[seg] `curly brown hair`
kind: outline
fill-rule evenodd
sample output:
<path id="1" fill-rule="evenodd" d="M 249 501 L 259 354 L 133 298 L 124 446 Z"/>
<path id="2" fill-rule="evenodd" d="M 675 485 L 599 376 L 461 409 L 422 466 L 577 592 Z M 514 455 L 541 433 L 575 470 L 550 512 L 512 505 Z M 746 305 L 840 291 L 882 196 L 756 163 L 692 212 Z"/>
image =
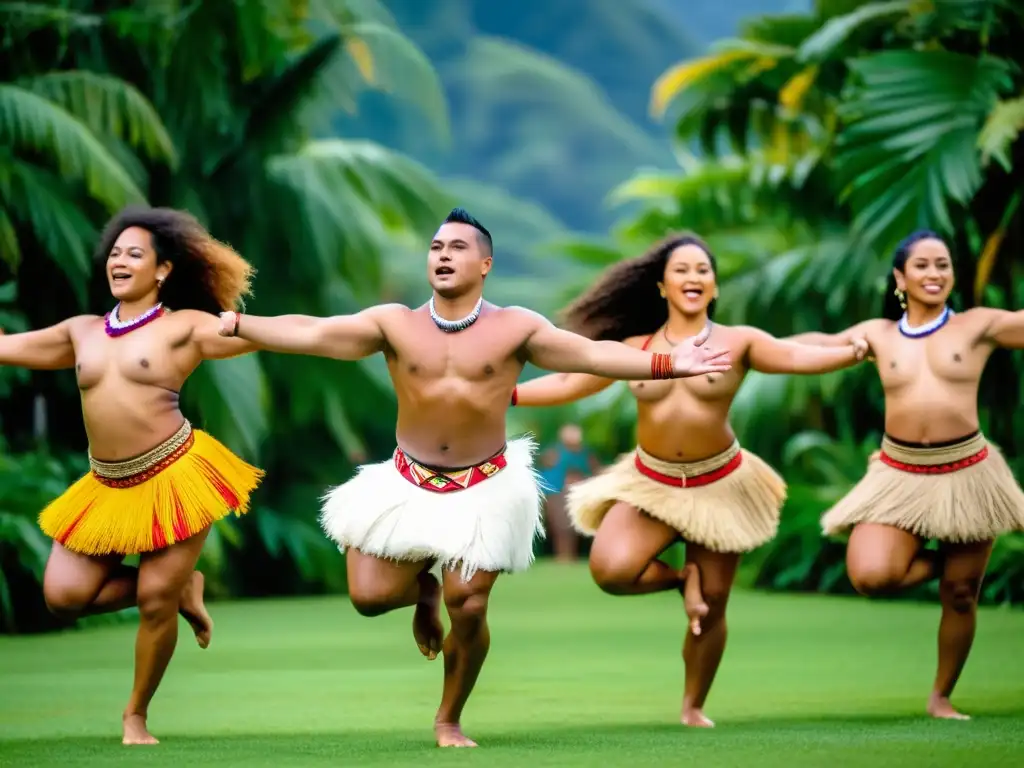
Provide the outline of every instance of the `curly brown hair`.
<path id="1" fill-rule="evenodd" d="M 128 228 L 137 227 L 150 232 L 158 263 L 170 262 L 174 267 L 160 290 L 160 300 L 171 310 L 193 309 L 216 314 L 241 307 L 245 296 L 251 294 L 251 280 L 254 268 L 232 248 L 216 239 L 188 212 L 169 208 L 129 206 L 112 218 L 104 228 L 96 252 L 96 259 L 106 259 L 119 235 Z"/>
<path id="2" fill-rule="evenodd" d="M 717 262 L 706 243 L 695 234 L 685 232 L 671 234 L 653 246 L 643 255 L 618 263 L 607 269 L 587 291 L 562 312 L 563 327 L 591 339 L 622 341 L 630 337 L 653 334 L 668 320 L 668 306 L 666 300 L 659 295 L 658 283 L 663 281 L 668 260 L 674 250 L 685 245 L 696 245 L 707 255 L 713 272 L 717 275 Z M 712 300 L 707 309 L 709 319 L 713 316 L 716 300 Z"/>

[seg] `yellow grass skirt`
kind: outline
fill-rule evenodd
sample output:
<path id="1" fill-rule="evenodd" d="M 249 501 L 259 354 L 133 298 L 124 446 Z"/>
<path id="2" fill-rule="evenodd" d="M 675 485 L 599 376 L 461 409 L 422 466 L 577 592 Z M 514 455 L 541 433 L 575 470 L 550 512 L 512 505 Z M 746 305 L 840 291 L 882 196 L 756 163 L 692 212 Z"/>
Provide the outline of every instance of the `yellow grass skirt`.
<path id="1" fill-rule="evenodd" d="M 114 554 L 125 555 L 156 551 L 189 538 L 231 513 L 241 515 L 248 511 L 250 496 L 263 477 L 263 472 L 238 458 L 219 442 L 201 430 L 193 430 L 187 419 L 173 437 L 142 456 L 120 462 L 101 462 L 90 457 L 91 470 L 40 513 L 39 524 L 44 533 L 70 550 L 92 556 Z"/>
<path id="2" fill-rule="evenodd" d="M 786 483 L 766 462 L 735 444 L 720 454 L 698 462 L 674 463 L 655 458 L 639 447 L 593 478 L 572 485 L 566 495 L 567 512 L 575 528 L 586 535 L 594 535 L 607 512 L 617 502 L 628 503 L 677 530 L 682 538 L 716 552 L 740 553 L 750 551 L 772 539 L 778 528 L 781 509 L 786 497 Z"/>
<path id="3" fill-rule="evenodd" d="M 1011 530 L 1024 530 L 1024 494 L 999 450 L 979 432 L 955 443 L 932 447 L 910 446 L 884 436 L 881 449 L 870 457 L 866 475 L 846 496 L 823 515 L 822 524 L 824 534 L 831 536 L 845 535 L 858 523 L 873 523 L 893 526 L 927 539 L 963 543 L 990 540 Z"/>

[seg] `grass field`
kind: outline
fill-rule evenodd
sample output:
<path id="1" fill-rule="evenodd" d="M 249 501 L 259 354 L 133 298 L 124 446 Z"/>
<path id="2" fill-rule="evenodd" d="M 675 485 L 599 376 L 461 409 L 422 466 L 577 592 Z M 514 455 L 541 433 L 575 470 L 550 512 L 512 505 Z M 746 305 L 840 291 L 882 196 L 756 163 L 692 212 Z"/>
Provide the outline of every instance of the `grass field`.
<path id="1" fill-rule="evenodd" d="M 541 564 L 526 575 L 500 580 L 491 603 L 493 639 L 490 659 L 463 721 L 468 733 L 482 743 L 475 751 L 438 750 L 432 746 L 430 724 L 440 691 L 441 665 L 421 659 L 411 639 L 409 611 L 372 620 L 360 618 L 342 598 L 214 604 L 216 631 L 211 649 L 200 652 L 183 624 L 182 643 L 149 717 L 159 748 L 121 748 L 118 718 L 131 682 L 132 624 L 40 637 L 0 638 L 0 765 L 33 766 L 484 766 L 672 765 L 843 768 L 910 764 L 932 768 L 1024 766 L 1024 612 L 984 610 L 975 649 L 954 701 L 976 718 L 970 722 L 933 722 L 922 715 L 934 668 L 937 607 L 851 599 L 738 593 L 730 607 L 730 644 L 707 710 L 720 726 L 710 732 L 685 729 L 677 724 L 681 692 L 680 642 L 685 621 L 676 597 L 611 598 L 593 587 L 584 566 Z"/>

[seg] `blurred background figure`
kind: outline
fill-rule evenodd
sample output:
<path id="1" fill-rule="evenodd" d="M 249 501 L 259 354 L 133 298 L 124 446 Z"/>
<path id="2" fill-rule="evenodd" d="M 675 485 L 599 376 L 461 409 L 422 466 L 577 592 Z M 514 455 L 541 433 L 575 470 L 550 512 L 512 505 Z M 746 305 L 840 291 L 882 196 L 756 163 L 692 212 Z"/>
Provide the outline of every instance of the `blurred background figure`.
<path id="1" fill-rule="evenodd" d="M 600 466 L 595 454 L 585 445 L 582 428 L 576 423 L 566 423 L 559 429 L 556 443 L 543 454 L 540 464 L 543 483 L 548 492 L 545 505 L 546 523 L 555 560 L 566 562 L 577 560 L 579 554 L 579 538 L 569 521 L 565 509 L 565 494 L 572 485 L 597 472 Z"/>

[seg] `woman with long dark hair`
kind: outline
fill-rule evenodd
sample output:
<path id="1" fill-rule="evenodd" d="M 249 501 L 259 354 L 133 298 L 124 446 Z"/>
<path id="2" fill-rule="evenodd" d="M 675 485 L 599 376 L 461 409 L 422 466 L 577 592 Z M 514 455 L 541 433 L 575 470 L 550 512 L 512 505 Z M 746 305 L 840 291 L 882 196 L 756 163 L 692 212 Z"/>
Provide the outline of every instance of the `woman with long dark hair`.
<path id="1" fill-rule="evenodd" d="M 948 304 L 955 281 L 952 257 L 946 244 L 935 232 L 919 231 L 907 237 L 894 253 L 890 296 L 900 303 L 891 319 L 871 319 L 836 335 L 812 333 L 791 337 L 795 341 L 821 345 L 846 345 L 854 336 L 868 339 L 885 393 L 885 427 L 880 450 L 871 457 L 865 477 L 822 518 L 825 535 L 848 536 L 847 561 L 848 576 L 860 594 L 888 594 L 939 577 L 942 611 L 938 639 L 938 668 L 926 711 L 935 718 L 966 719 L 949 700 L 968 657 L 975 633 L 977 602 L 994 539 L 1005 532 L 1024 529 L 1024 494 L 999 450 L 980 433 L 977 404 L 980 379 L 988 358 L 997 347 L 1024 349 L 1024 313 L 978 307 L 956 314 Z M 939 550 L 924 549 L 929 540 L 938 540 Z"/>
<path id="2" fill-rule="evenodd" d="M 97 249 L 116 305 L 105 316 L 79 315 L 49 328 L 0 337 L 0 364 L 42 370 L 75 369 L 88 441 L 91 470 L 41 512 L 40 527 L 54 541 L 44 575 L 44 596 L 51 611 L 68 617 L 105 613 L 137 605 L 141 620 L 135 649 L 135 681 L 123 718 L 123 744 L 156 744 L 147 727 L 148 708 L 176 646 L 179 611 L 191 625 L 201 648 L 209 646 L 213 624 L 203 602 L 203 575 L 194 569 L 211 524 L 231 513 L 244 514 L 263 473 L 238 458 L 207 433 L 193 428 L 178 408 L 180 388 L 202 360 L 227 358 L 252 351 L 252 344 L 219 335 L 219 312 L 235 308 L 248 291 L 252 269 L 234 250 L 212 238 L 191 215 L 170 209 L 132 208 L 124 210 L 107 225 Z M 141 555 L 138 569 L 122 564 L 126 555 Z"/>
<path id="3" fill-rule="evenodd" d="M 702 710 L 726 645 L 726 606 L 740 556 L 774 538 L 786 492 L 784 482 L 769 465 L 740 447 L 728 421 L 729 408 L 748 369 L 772 373 L 823 373 L 854 365 L 867 351 L 862 341 L 852 339 L 842 348 L 813 347 L 779 340 L 756 328 L 713 325 L 709 333 L 714 344 L 731 352 L 732 371 L 665 383 L 654 381 L 628 383 L 638 403 L 637 447 L 601 474 L 573 486 L 566 501 L 572 522 L 582 533 L 595 537 L 590 557 L 591 574 L 602 589 L 614 595 L 637 595 L 676 589 L 682 591 L 690 625 L 684 645 L 685 689 L 681 721 L 687 726 L 713 726 Z M 589 338 L 616 340 L 643 349 L 666 352 L 681 340 L 697 334 L 711 323 L 718 294 L 715 258 L 698 237 L 681 233 L 668 237 L 643 255 L 614 265 L 565 312 L 566 327 Z M 586 374 L 551 374 L 519 385 L 514 396 L 517 406 L 547 406 L 573 402 L 607 388 L 615 381 Z M 657 558 L 668 547 L 679 540 L 686 542 L 686 566 L 677 571 Z"/>

